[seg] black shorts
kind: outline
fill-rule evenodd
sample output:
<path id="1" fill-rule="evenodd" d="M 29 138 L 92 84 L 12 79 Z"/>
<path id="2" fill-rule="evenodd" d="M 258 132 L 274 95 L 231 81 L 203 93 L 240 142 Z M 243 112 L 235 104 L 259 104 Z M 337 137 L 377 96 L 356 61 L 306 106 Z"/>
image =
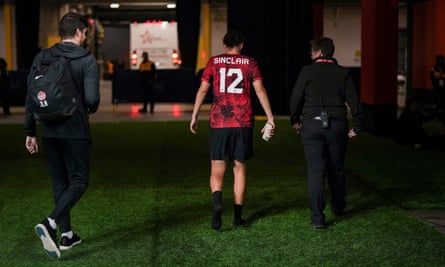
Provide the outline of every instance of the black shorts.
<path id="1" fill-rule="evenodd" d="M 210 128 L 210 160 L 223 160 L 227 161 L 236 160 L 242 162 L 246 161 L 253 156 L 253 128 Z"/>

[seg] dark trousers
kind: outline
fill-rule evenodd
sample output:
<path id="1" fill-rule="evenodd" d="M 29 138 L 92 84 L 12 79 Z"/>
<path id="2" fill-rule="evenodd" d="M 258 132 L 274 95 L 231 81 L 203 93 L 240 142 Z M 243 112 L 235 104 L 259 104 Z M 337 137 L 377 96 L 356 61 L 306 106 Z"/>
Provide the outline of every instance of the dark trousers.
<path id="1" fill-rule="evenodd" d="M 54 209 L 49 216 L 54 219 L 59 226 L 61 233 L 72 230 L 71 225 L 70 210 L 79 200 L 87 188 L 89 179 L 89 166 L 91 150 L 91 141 L 87 139 L 71 139 L 43 138 L 43 143 L 47 162 L 50 174 L 52 178 L 53 193 L 55 205 Z"/>
<path id="2" fill-rule="evenodd" d="M 3 111 L 4 114 L 10 114 L 10 110 L 9 99 L 7 88 L 0 88 L 0 102 L 2 103 Z"/>
<path id="3" fill-rule="evenodd" d="M 313 119 L 304 122 L 302 126 L 301 137 L 307 162 L 308 174 L 308 191 L 309 207 L 311 211 L 311 219 L 313 223 L 319 223 L 324 222 L 325 216 L 323 211 L 326 205 L 324 189 L 325 176 L 327 179 L 331 194 L 331 208 L 333 212 L 338 213 L 343 212 L 346 206 L 345 197 L 345 177 L 343 168 L 347 142 L 347 138 L 348 126 L 346 121 L 331 120 L 329 129 L 323 129 L 320 120 Z"/>
<path id="4" fill-rule="evenodd" d="M 433 85 L 434 104 L 436 105 L 436 109 L 441 110 L 445 108 L 445 86 L 443 86 Z"/>
<path id="5" fill-rule="evenodd" d="M 433 87 L 434 97 L 434 103 L 436 106 L 437 117 L 445 126 L 445 87 L 443 86 L 435 86 Z"/>
<path id="6" fill-rule="evenodd" d="M 143 109 L 146 110 L 147 110 L 148 101 L 150 104 L 150 112 L 153 113 L 154 111 L 155 100 L 155 96 L 154 92 L 153 87 L 151 84 L 151 81 L 144 81 L 144 94 Z"/>

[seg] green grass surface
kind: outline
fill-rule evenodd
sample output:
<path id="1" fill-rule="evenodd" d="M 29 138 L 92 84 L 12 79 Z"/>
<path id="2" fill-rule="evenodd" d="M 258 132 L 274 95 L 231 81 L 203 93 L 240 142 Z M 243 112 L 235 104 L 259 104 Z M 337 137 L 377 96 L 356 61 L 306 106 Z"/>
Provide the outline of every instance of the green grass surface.
<path id="1" fill-rule="evenodd" d="M 42 152 L 32 156 L 25 151 L 22 125 L 0 125 L 0 169 L 0 266 L 445 266 L 445 237 L 407 211 L 411 209 L 445 209 L 444 156 L 443 151 L 426 151 L 397 146 L 391 139 L 372 136 L 365 133 L 349 142 L 346 165 L 349 216 L 335 221 L 326 207 L 328 229 L 316 230 L 310 229 L 306 193 L 306 166 L 301 144 L 285 119 L 277 122 L 276 136 L 269 142 L 261 141 L 259 129 L 262 122 L 257 123 L 254 145 L 255 157 L 249 163 L 248 185 L 244 213 L 249 222 L 248 227 L 232 227 L 232 176 L 229 168 L 225 181 L 223 225 L 220 231 L 210 229 L 211 199 L 209 188 L 208 131 L 206 122 L 201 122 L 199 135 L 190 135 L 187 122 L 120 123 L 97 123 L 92 125 L 93 149 L 90 186 L 81 200 L 72 211 L 73 229 L 84 239 L 82 244 L 68 251 L 63 251 L 61 260 L 53 260 L 44 254 L 41 244 L 33 231 L 34 225 L 47 216 L 52 208 L 50 182 Z"/>

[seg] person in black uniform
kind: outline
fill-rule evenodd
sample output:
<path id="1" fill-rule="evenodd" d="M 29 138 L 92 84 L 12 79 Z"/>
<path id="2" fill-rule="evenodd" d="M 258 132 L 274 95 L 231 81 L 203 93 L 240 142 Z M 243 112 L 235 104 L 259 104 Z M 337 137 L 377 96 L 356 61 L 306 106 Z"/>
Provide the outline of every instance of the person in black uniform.
<path id="1" fill-rule="evenodd" d="M 444 55 L 440 54 L 436 56 L 436 61 L 435 65 L 431 68 L 430 73 L 430 78 L 432 83 L 434 98 L 434 103 L 436 107 L 436 112 L 439 119 L 445 125 L 445 59 Z"/>
<path id="2" fill-rule="evenodd" d="M 141 74 L 141 81 L 143 84 L 144 96 L 143 103 L 143 107 L 138 111 L 141 113 L 147 113 L 147 108 L 148 100 L 150 103 L 150 113 L 154 113 L 155 97 L 154 89 L 152 83 L 157 77 L 157 73 L 156 64 L 150 60 L 148 52 L 143 52 L 142 55 L 143 59 L 139 66 L 140 76 Z"/>
<path id="3" fill-rule="evenodd" d="M 60 250 L 69 249 L 74 246 L 81 243 L 80 237 L 74 233 L 71 226 L 70 213 L 71 208 L 77 203 L 87 188 L 89 179 L 89 168 L 91 149 L 91 142 L 89 120 L 89 114 L 97 111 L 100 102 L 98 65 L 93 55 L 86 49 L 82 47 L 87 37 L 88 23 L 84 17 L 76 13 L 70 12 L 63 16 L 59 24 L 59 30 L 62 41 L 50 48 L 43 50 L 35 57 L 30 73 L 33 73 L 41 57 L 53 50 L 58 54 L 62 53 L 70 59 L 72 77 L 76 84 L 83 101 L 79 101 L 76 111 L 68 118 L 60 123 L 52 124 L 40 123 L 41 133 L 45 155 L 52 181 L 55 206 L 48 217 L 35 226 L 35 232 L 41 240 L 45 251 L 49 256 L 58 259 L 61 255 Z M 31 96 L 27 95 L 26 103 L 25 126 L 26 138 L 25 145 L 30 154 L 38 153 L 39 148 L 36 138 L 36 121 L 33 113 Z M 58 226 L 61 234 L 61 241 L 59 247 L 56 234 Z M 35 77 L 28 75 L 28 83 Z"/>
<path id="4" fill-rule="evenodd" d="M 423 112 L 422 105 L 419 97 L 411 97 L 406 100 L 405 107 L 397 119 L 394 135 L 396 142 L 401 145 L 410 146 L 416 148 L 436 149 L 443 150 L 445 147 L 445 135 L 442 133 L 437 133 L 431 134 L 422 126 L 425 122 L 433 120 L 436 116 L 436 112 L 430 113 Z"/>
<path id="5" fill-rule="evenodd" d="M 9 75 L 9 73 L 7 69 L 7 63 L 5 59 L 1 58 L 0 59 L 0 102 L 2 103 L 4 116 L 5 115 L 10 115 L 9 97 L 11 86 Z"/>
<path id="6" fill-rule="evenodd" d="M 308 167 L 308 188 L 309 206 L 311 213 L 311 225 L 316 229 L 325 228 L 325 217 L 324 210 L 325 206 L 324 181 L 326 175 L 331 192 L 331 209 L 334 216 L 342 216 L 346 208 L 345 193 L 345 178 L 343 166 L 348 138 L 354 137 L 361 129 L 362 108 L 357 91 L 347 69 L 338 65 L 336 60 L 333 56 L 335 48 L 332 39 L 324 37 L 320 37 L 310 42 L 313 64 L 303 67 L 294 86 L 290 100 L 291 124 L 298 132 L 300 131 Z M 347 111 L 348 113 L 347 103 L 350 108 L 354 124 L 354 128 L 348 129 Z"/>
<path id="7" fill-rule="evenodd" d="M 435 118 L 436 114 L 434 113 L 430 114 L 426 114 L 421 110 L 421 106 L 419 98 L 415 97 L 407 98 L 405 107 L 398 118 L 396 123 L 394 136 L 397 143 L 403 145 L 407 145 L 419 148 L 428 144 L 429 135 L 427 131 L 423 126 L 423 123 L 431 120 Z"/>

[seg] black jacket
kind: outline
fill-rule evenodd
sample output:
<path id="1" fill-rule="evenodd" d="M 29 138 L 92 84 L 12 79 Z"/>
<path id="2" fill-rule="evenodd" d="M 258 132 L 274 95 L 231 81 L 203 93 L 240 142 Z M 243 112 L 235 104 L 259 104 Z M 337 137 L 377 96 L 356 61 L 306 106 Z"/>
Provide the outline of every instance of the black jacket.
<path id="1" fill-rule="evenodd" d="M 291 121 L 291 125 L 319 116 L 321 111 L 321 107 L 328 111 L 329 115 L 332 120 L 347 120 L 347 114 L 348 110 L 346 105 L 347 103 L 350 108 L 354 124 L 354 130 L 358 133 L 361 129 L 361 119 L 363 114 L 357 91 L 349 72 L 345 67 L 339 66 L 334 58 L 326 58 L 321 58 L 315 59 L 313 64 L 309 65 L 303 67 L 300 73 L 293 89 L 290 101 Z"/>
<path id="2" fill-rule="evenodd" d="M 100 100 L 99 83 L 99 74 L 98 65 L 94 56 L 90 54 L 88 50 L 75 44 L 68 42 L 61 42 L 48 49 L 54 49 L 57 53 L 62 53 L 67 57 L 71 59 L 71 72 L 74 80 L 79 86 L 80 93 L 83 100 L 80 106 L 71 117 L 59 124 L 49 124 L 41 123 L 41 133 L 42 137 L 47 138 L 77 139 L 90 139 L 90 131 L 88 118 L 88 114 L 96 112 L 98 108 Z M 36 136 L 36 123 L 32 108 L 32 101 L 28 95 L 26 99 L 25 130 L 26 136 Z M 43 56 L 48 54 L 45 50 L 37 54 L 33 62 L 30 73 L 33 73 L 36 66 L 36 62 Z M 28 81 L 33 78 L 29 74 Z"/>

